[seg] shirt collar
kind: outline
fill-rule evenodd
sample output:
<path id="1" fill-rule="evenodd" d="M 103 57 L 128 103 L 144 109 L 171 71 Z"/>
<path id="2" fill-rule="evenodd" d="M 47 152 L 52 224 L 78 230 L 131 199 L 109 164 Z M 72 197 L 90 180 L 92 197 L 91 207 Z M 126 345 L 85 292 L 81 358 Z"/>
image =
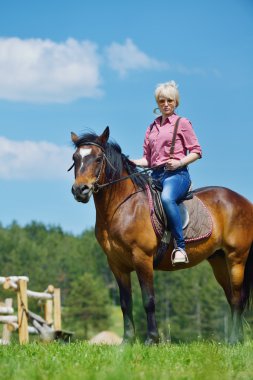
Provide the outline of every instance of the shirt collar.
<path id="1" fill-rule="evenodd" d="M 169 123 L 169 124 L 173 123 L 173 125 L 178 117 L 176 114 L 177 113 L 173 113 L 172 115 L 166 118 L 166 121 L 170 122 Z M 154 124 L 158 126 L 162 125 L 161 124 L 161 122 L 162 116 L 158 116 L 154 121 Z"/>

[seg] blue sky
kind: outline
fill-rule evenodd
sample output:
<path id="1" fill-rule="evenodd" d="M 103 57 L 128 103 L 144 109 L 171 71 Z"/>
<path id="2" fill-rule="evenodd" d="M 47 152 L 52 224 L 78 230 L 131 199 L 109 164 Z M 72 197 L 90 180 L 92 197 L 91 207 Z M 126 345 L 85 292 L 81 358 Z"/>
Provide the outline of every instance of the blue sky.
<path id="1" fill-rule="evenodd" d="M 100 133 L 109 124 L 112 138 L 120 144 L 124 153 L 136 158 L 141 156 L 144 134 L 147 127 L 155 117 L 152 111 L 155 106 L 153 94 L 156 84 L 174 79 L 179 85 L 181 103 L 177 113 L 191 120 L 203 149 L 203 159 L 191 165 L 190 170 L 194 187 L 209 185 L 219 185 L 228 187 L 242 194 L 253 202 L 252 148 L 253 144 L 252 122 L 253 90 L 253 4 L 251 0 L 219 0 L 137 1 L 117 2 L 112 0 L 92 2 L 77 0 L 44 0 L 30 1 L 9 0 L 0 4 L 0 221 L 5 227 L 15 220 L 22 226 L 34 220 L 50 225 L 59 225 L 66 231 L 77 234 L 95 224 L 95 213 L 93 199 L 87 206 L 75 202 L 70 192 L 74 174 L 66 171 L 70 164 L 73 149 L 70 142 L 70 131 L 81 133 L 88 128 Z"/>

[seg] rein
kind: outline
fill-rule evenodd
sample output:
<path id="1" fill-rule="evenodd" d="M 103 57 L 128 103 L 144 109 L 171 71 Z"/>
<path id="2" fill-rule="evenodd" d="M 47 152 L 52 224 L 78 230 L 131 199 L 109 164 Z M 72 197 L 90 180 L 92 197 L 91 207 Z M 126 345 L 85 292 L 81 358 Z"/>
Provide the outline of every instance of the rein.
<path id="1" fill-rule="evenodd" d="M 164 166 L 163 164 L 155 166 L 151 167 L 150 167 L 141 171 L 142 172 L 133 173 L 129 175 L 113 181 L 110 181 L 104 184 L 100 185 L 97 183 L 98 179 L 97 179 L 93 185 L 94 191 L 94 192 L 98 192 L 99 190 L 109 186 L 116 183 L 120 182 L 137 175 L 141 175 L 151 170 Z M 170 158 L 173 158 L 174 156 L 175 143 L 179 124 L 181 117 L 177 117 L 179 118 L 176 120 L 175 127 L 173 133 L 172 141 L 170 151 Z M 106 156 L 104 149 L 102 147 L 95 143 L 92 144 L 98 146 L 103 150 L 104 156 L 108 162 L 111 166 L 110 162 Z M 96 187 L 94 187 L 95 184 Z"/>
<path id="2" fill-rule="evenodd" d="M 148 168 L 143 170 L 140 172 L 135 173 L 131 173 L 131 174 L 120 178 L 112 181 L 110 181 L 104 184 L 101 184 L 101 185 L 97 183 L 97 179 L 93 185 L 94 189 L 95 194 L 96 193 L 100 190 L 104 188 L 114 184 L 125 180 L 131 178 L 135 176 L 142 175 L 147 172 L 156 168 L 158 168 L 164 166 L 163 164 L 158 166 L 148 167 Z"/>
<path id="3" fill-rule="evenodd" d="M 115 180 L 113 180 L 103 184 L 98 184 L 102 171 L 104 165 L 103 165 L 105 161 L 109 164 L 114 171 L 116 171 L 116 170 L 108 158 L 105 153 L 105 149 L 100 145 L 96 143 L 92 142 L 88 142 L 84 145 L 91 145 L 99 147 L 102 151 L 103 155 L 103 159 L 101 165 L 98 175 L 95 181 L 92 185 L 91 190 L 94 193 L 98 193 L 98 191 L 112 185 L 122 181 L 126 180 L 135 176 L 142 175 L 147 172 L 154 169 L 164 166 L 164 164 L 151 167 L 149 167 L 139 172 L 132 173 L 128 175 Z M 68 170 L 69 171 L 75 166 L 74 162 Z"/>

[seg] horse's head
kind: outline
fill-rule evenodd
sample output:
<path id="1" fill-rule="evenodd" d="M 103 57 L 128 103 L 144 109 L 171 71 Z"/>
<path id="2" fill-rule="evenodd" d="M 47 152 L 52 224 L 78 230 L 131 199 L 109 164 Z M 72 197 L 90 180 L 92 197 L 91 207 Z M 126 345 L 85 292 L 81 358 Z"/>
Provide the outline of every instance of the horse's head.
<path id="1" fill-rule="evenodd" d="M 103 175 L 104 169 L 106 164 L 105 161 L 106 158 L 105 153 L 105 147 L 109 137 L 109 128 L 108 126 L 100 136 L 93 134 L 87 134 L 85 136 L 78 137 L 75 133 L 71 132 L 71 138 L 76 148 L 73 158 L 74 163 L 71 168 L 74 167 L 75 173 L 75 181 L 72 187 L 72 192 L 76 200 L 80 202 L 87 203 L 96 188 L 96 186 Z"/>

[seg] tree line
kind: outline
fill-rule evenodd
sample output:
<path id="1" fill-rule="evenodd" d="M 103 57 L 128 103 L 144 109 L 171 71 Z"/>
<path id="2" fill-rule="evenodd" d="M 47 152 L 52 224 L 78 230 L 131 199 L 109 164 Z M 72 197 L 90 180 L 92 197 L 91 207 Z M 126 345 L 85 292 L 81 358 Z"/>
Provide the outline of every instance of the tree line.
<path id="1" fill-rule="evenodd" d="M 33 222 L 23 227 L 14 222 L 8 227 L 0 226 L 0 276 L 19 275 L 25 275 L 29 277 L 29 288 L 33 290 L 42 291 L 50 284 L 61 288 L 62 300 L 63 328 L 74 332 L 76 338 L 86 339 L 102 330 L 113 329 L 112 311 L 119 307 L 119 298 L 117 285 L 107 263 L 106 257 L 95 238 L 93 229 L 84 231 L 81 235 L 77 236 L 64 232 L 60 227 L 48 226 L 37 222 Z M 189 341 L 199 339 L 227 340 L 230 320 L 230 312 L 223 291 L 216 282 L 209 264 L 205 262 L 192 269 L 170 272 L 155 272 L 156 312 L 160 334 L 165 341 Z M 146 326 L 146 318 L 142 305 L 141 295 L 136 275 L 132 273 L 133 285 L 134 315 L 137 333 L 140 339 L 145 338 Z M 253 325 L 253 315 L 249 311 L 246 315 L 248 323 L 246 329 L 250 335 L 250 325 Z M 14 295 L 0 289 L 0 300 Z M 34 300 L 33 309 L 39 307 Z"/>

